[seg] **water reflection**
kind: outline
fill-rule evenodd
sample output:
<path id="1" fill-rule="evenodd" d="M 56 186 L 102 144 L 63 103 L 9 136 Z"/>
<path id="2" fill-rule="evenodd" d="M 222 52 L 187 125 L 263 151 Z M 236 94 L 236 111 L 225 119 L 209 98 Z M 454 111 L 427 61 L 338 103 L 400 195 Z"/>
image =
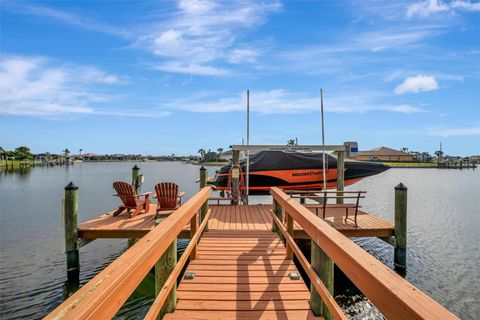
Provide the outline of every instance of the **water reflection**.
<path id="1" fill-rule="evenodd" d="M 1 176 L 11 174 L 13 174 L 21 178 L 27 178 L 31 173 L 33 168 L 31 167 L 18 167 L 16 168 L 12 168 L 4 169 L 0 170 L 0 174 Z"/>
<path id="2" fill-rule="evenodd" d="M 89 220 L 108 210 L 118 206 L 118 199 L 112 197 L 112 182 L 117 181 L 131 181 L 131 168 L 136 163 L 83 163 L 70 166 L 27 168 L 12 172 L 0 171 L 0 319 L 38 318 L 46 314 L 61 303 L 64 298 L 64 285 L 67 279 L 63 241 L 61 213 L 61 201 L 65 185 L 72 180 L 79 186 L 79 222 Z M 407 258 L 408 270 L 405 278 L 417 286 L 463 319 L 475 319 L 480 310 L 478 300 L 480 253 L 478 246 L 480 235 L 477 229 L 480 222 L 479 207 L 480 171 L 420 169 L 416 170 L 392 169 L 380 175 L 368 178 L 348 188 L 352 190 L 367 190 L 367 197 L 362 205 L 365 210 L 393 222 L 393 187 L 403 181 L 409 189 L 408 244 Z M 179 163 L 137 163 L 146 178 L 141 190 L 149 192 L 158 181 L 175 181 L 185 193 L 185 199 L 189 198 L 199 189 L 194 180 L 198 176 L 199 166 Z M 84 284 L 128 248 L 127 240 L 101 238 L 80 249 L 80 283 Z M 380 317 L 373 306 L 352 285 L 343 285 L 337 271 L 335 295 L 342 307 L 352 318 L 373 318 Z M 142 290 L 135 292 L 118 314 L 118 318 L 137 318 L 145 314 L 153 300 L 150 280 L 145 280 Z M 393 268 L 393 247 L 378 239 L 360 237 L 356 242 L 389 267 Z M 272 202 L 269 197 L 253 198 L 251 202 Z M 180 255 L 181 249 L 187 242 L 178 241 Z M 208 167 L 210 177 L 217 167 Z"/>

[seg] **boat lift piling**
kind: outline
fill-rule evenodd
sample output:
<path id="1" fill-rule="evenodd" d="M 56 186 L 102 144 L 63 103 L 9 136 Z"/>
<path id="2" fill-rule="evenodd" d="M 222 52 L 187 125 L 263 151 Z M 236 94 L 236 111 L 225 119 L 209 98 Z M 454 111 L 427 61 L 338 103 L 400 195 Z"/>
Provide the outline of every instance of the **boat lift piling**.
<path id="1" fill-rule="evenodd" d="M 207 186 L 207 169 L 202 164 L 202 166 L 200 169 L 200 190 Z M 201 225 L 208 211 L 208 202 L 206 202 L 202 205 L 201 209 L 201 213 L 199 218 L 200 220 L 199 224 L 200 222 Z M 208 221 L 205 227 L 205 231 L 208 231 Z"/>
<path id="2" fill-rule="evenodd" d="M 337 195 L 340 197 L 336 199 L 337 204 L 343 204 L 343 200 L 342 196 L 345 195 L 340 191 L 344 191 L 344 182 L 345 160 L 345 151 L 338 151 L 336 152 L 337 156 L 337 167 L 336 176 L 337 174 L 336 181 L 336 188 L 338 192 Z"/>
<path id="3" fill-rule="evenodd" d="M 240 174 L 238 170 L 238 167 L 240 163 L 240 151 L 238 150 L 233 150 L 232 161 L 233 166 L 232 169 L 232 197 L 231 204 L 234 205 L 238 205 L 239 203 L 240 180 Z"/>

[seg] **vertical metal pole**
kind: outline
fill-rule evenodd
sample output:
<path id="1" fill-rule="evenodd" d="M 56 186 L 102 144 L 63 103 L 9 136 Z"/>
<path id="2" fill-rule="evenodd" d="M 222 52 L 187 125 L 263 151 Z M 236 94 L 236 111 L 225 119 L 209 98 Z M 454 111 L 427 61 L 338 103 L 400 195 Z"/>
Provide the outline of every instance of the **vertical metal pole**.
<path id="1" fill-rule="evenodd" d="M 406 257 L 407 248 L 407 187 L 401 183 L 395 187 L 395 240 L 394 257 L 394 261 L 395 269 L 402 271 L 406 271 L 407 265 L 407 255 Z"/>
<path id="2" fill-rule="evenodd" d="M 79 288 L 79 278 L 80 266 L 78 246 L 78 187 L 71 181 L 64 189 L 64 226 L 65 249 L 67 264 L 67 269 L 66 296 L 68 296 Z"/>
<path id="3" fill-rule="evenodd" d="M 326 146 L 325 145 L 324 125 L 324 117 L 323 98 L 323 89 L 320 89 L 321 101 L 321 111 L 322 131 L 322 147 Z M 322 160 L 323 164 L 322 164 L 323 184 L 323 190 L 325 190 L 327 189 L 326 182 L 326 159 L 325 150 L 323 150 L 322 153 Z"/>
<path id="4" fill-rule="evenodd" d="M 248 204 L 249 198 L 249 152 L 250 152 L 247 148 L 246 168 L 246 204 Z M 250 113 L 249 96 L 249 90 L 247 90 L 247 140 L 247 147 L 249 146 L 250 126 L 250 116 L 249 111 Z"/>
<path id="5" fill-rule="evenodd" d="M 207 186 L 207 169 L 202 164 L 202 166 L 200 169 L 200 190 Z M 199 224 L 200 224 L 204 221 L 203 220 L 207 213 L 208 209 L 208 200 L 202 205 L 200 213 L 200 220 Z M 207 224 L 205 227 L 205 231 L 208 231 L 208 221 Z"/>
<path id="6" fill-rule="evenodd" d="M 337 154 L 337 164 L 336 183 L 337 195 L 339 196 L 343 196 L 344 186 L 344 167 L 345 155 L 345 151 L 338 151 Z M 337 198 L 337 204 L 343 204 L 343 198 Z"/>
<path id="7" fill-rule="evenodd" d="M 136 194 L 140 194 L 140 184 L 139 177 L 140 169 L 136 164 L 132 169 L 132 186 L 134 187 L 135 191 Z"/>

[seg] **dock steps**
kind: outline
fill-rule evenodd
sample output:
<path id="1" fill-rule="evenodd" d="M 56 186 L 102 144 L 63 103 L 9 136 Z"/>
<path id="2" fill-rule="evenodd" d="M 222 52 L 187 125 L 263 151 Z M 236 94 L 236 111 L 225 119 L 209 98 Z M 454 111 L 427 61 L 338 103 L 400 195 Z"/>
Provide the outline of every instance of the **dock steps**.
<path id="1" fill-rule="evenodd" d="M 292 260 L 285 260 L 285 248 L 277 234 L 266 230 L 217 230 L 205 232 L 198 246 L 197 253 L 197 258 L 190 263 L 186 271 L 195 273 L 194 279 L 182 279 L 177 291 L 178 304 L 174 312 L 166 315 L 164 319 L 317 319 L 323 319 L 314 316 L 310 309 L 309 304 L 310 293 L 302 278 L 295 280 L 290 280 L 289 273 L 298 271 Z"/>

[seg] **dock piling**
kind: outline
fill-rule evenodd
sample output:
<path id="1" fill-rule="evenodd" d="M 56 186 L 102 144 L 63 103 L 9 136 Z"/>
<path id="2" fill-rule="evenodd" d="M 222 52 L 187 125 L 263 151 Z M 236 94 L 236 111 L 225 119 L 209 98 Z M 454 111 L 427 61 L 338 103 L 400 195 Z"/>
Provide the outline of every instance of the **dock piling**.
<path id="1" fill-rule="evenodd" d="M 233 198 L 231 202 L 232 205 L 238 205 L 239 203 L 240 175 L 235 173 L 233 167 L 234 166 L 239 166 L 240 160 L 240 151 L 238 150 L 233 150 L 232 161 L 232 198 Z"/>
<path id="2" fill-rule="evenodd" d="M 394 228 L 395 236 L 394 259 L 394 265 L 396 270 L 402 271 L 406 271 L 407 265 L 407 259 L 406 255 L 407 247 L 407 188 L 402 182 L 395 187 L 395 224 Z"/>
<path id="3" fill-rule="evenodd" d="M 341 197 L 343 195 L 344 187 L 344 169 L 345 155 L 345 151 L 338 151 L 337 154 L 337 165 L 336 178 L 336 182 L 337 196 Z M 343 198 L 337 198 L 337 204 L 343 204 Z"/>
<path id="4" fill-rule="evenodd" d="M 140 169 L 136 164 L 132 169 L 132 186 L 134 187 L 136 194 L 140 194 Z"/>
<path id="5" fill-rule="evenodd" d="M 75 292 L 79 287 L 79 278 L 80 266 L 78 246 L 78 187 L 71 181 L 64 189 L 64 226 L 65 248 L 67 267 L 67 272 L 66 295 Z"/>
<path id="6" fill-rule="evenodd" d="M 334 286 L 334 263 L 332 259 L 313 241 L 311 241 L 311 265 L 321 280 L 332 296 L 333 296 Z M 324 302 L 322 300 L 319 294 L 313 285 L 314 284 L 310 284 L 310 305 L 313 312 L 316 316 L 323 316 L 327 320 L 333 320 L 333 318 Z"/>
<path id="7" fill-rule="evenodd" d="M 200 190 L 203 188 L 207 186 L 207 169 L 202 164 L 202 167 L 200 169 Z M 203 223 L 203 219 L 207 213 L 208 209 L 208 201 L 206 201 L 202 206 L 200 212 L 200 216 L 199 220 L 200 220 L 199 224 Z M 205 227 L 205 231 L 208 231 L 208 221 L 207 224 Z"/>

